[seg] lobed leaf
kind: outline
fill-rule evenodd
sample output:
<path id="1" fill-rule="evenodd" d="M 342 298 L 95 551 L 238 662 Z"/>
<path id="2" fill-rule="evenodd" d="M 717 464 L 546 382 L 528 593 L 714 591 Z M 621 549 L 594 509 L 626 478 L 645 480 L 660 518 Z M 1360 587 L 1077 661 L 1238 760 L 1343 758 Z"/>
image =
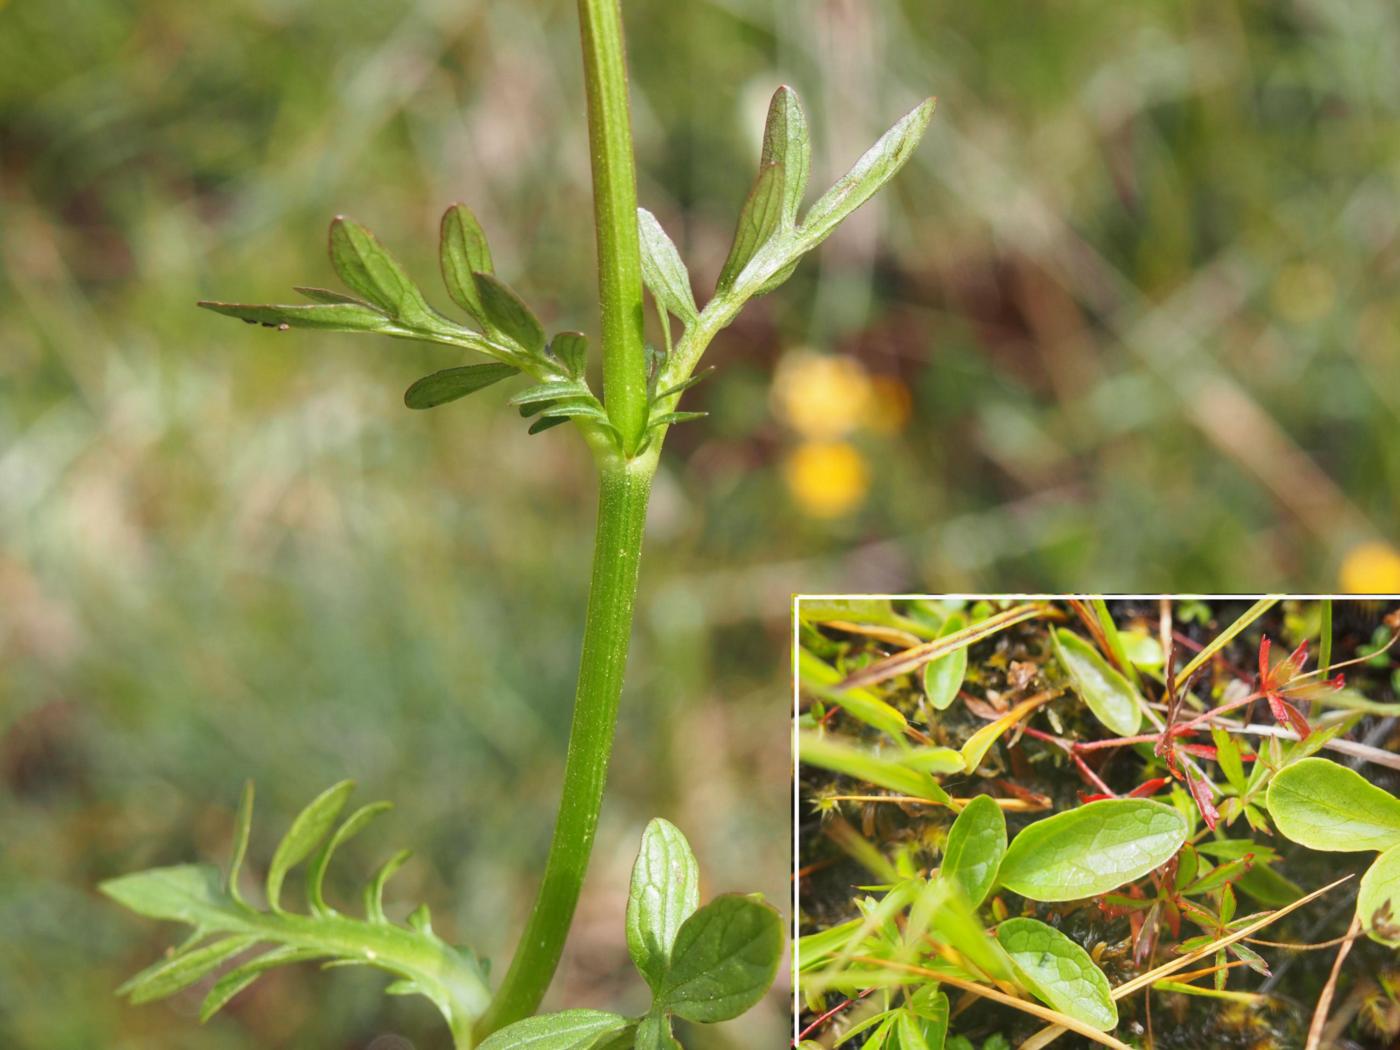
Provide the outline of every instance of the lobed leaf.
<path id="1" fill-rule="evenodd" d="M 415 327 L 433 327 L 440 319 L 427 303 L 422 293 L 404 269 L 382 245 L 367 228 L 343 216 L 337 216 L 331 224 L 329 240 L 330 255 L 333 267 L 344 282 L 371 304 L 377 306 L 393 319 Z"/>
<path id="2" fill-rule="evenodd" d="M 625 1030 L 633 1024 L 625 1017 L 602 1011 L 587 1009 L 574 1009 L 556 1013 L 536 1016 L 509 1025 L 493 1034 L 480 1044 L 477 1050 L 591 1050 L 596 1040 Z"/>
<path id="3" fill-rule="evenodd" d="M 494 274 L 494 265 L 485 234 L 475 216 L 466 205 L 459 203 L 451 206 L 445 211 L 440 224 L 439 262 L 445 286 L 454 302 L 480 324 L 486 326 L 486 316 L 475 275 L 479 273 Z"/>
<path id="4" fill-rule="evenodd" d="M 689 326 L 699 317 L 688 273 L 676 247 L 654 215 L 644 208 L 638 208 L 638 225 L 640 238 L 642 275 L 645 284 L 662 308 Z"/>
<path id="5" fill-rule="evenodd" d="M 647 825 L 632 872 L 625 920 L 628 948 L 635 965 L 654 992 L 660 988 L 666 976 L 678 930 L 699 906 L 699 874 L 697 861 L 685 837 L 676 826 L 657 817 Z"/>
<path id="6" fill-rule="evenodd" d="M 916 107 L 886 132 L 811 208 L 803 219 L 801 230 L 813 247 L 832 232 L 837 225 L 868 200 L 905 165 L 923 135 L 934 112 L 936 100 L 929 98 Z"/>
<path id="7" fill-rule="evenodd" d="M 1107 978 L 1085 949 L 1061 932 L 1041 921 L 1030 918 L 1010 918 L 1001 923 L 996 930 L 997 940 L 1006 951 L 1018 976 L 1026 988 L 1048 1006 L 1099 1031 L 1110 1031 L 1118 1024 L 1118 1013 Z"/>
<path id="8" fill-rule="evenodd" d="M 1101 722 L 1116 734 L 1126 737 L 1137 733 L 1141 722 L 1141 704 L 1137 692 L 1125 678 L 1105 660 L 1103 656 L 1080 636 L 1064 628 L 1058 628 L 1052 632 L 1056 653 L 1075 690 Z"/>
<path id="9" fill-rule="evenodd" d="M 533 357 L 544 354 L 546 337 L 543 327 L 533 312 L 510 287 L 490 273 L 478 272 L 474 274 L 483 314 L 483 324 L 491 331 L 499 334 Z"/>
<path id="10" fill-rule="evenodd" d="M 226 891 L 230 898 L 241 905 L 243 901 L 238 885 L 238 880 L 242 864 L 245 858 L 250 836 L 254 802 L 254 783 L 250 780 L 245 783 L 236 819 L 235 830 L 235 845 L 226 880 Z"/>
<path id="11" fill-rule="evenodd" d="M 305 807 L 298 815 L 276 849 L 268 870 L 266 882 L 266 894 L 269 906 L 275 912 L 280 912 L 280 893 L 287 872 L 309 856 L 331 830 L 354 787 L 354 781 L 344 780 L 330 787 Z"/>
<path id="12" fill-rule="evenodd" d="M 723 291 L 732 287 L 740 274 L 757 253 L 772 237 L 781 225 L 784 206 L 784 170 L 780 164 L 767 162 L 761 164 L 755 181 L 741 210 L 733 243 L 717 283 L 717 289 Z"/>
<path id="13" fill-rule="evenodd" d="M 1370 938 L 1388 946 L 1400 948 L 1400 843 L 1384 851 L 1363 875 L 1359 887 L 1355 914 Z"/>
<path id="14" fill-rule="evenodd" d="M 405 405 L 411 409 L 428 409 L 466 396 L 519 373 L 518 369 L 512 366 L 493 362 L 445 369 L 419 379 L 408 388 L 404 396 Z"/>
<path id="15" fill-rule="evenodd" d="M 690 916 L 677 934 L 666 979 L 656 996 L 655 1007 L 692 1021 L 711 1023 L 731 1019 L 747 1011 L 763 997 L 775 978 L 783 947 L 783 925 L 777 909 L 752 897 L 733 894 L 720 895 Z"/>
<path id="16" fill-rule="evenodd" d="M 922 682 L 925 694 L 933 710 L 946 710 L 956 698 L 965 678 L 968 660 L 967 647 L 962 647 L 931 661 L 923 667 Z M 946 619 L 939 637 L 950 635 L 966 628 L 966 619 L 959 613 L 953 613 Z"/>
<path id="17" fill-rule="evenodd" d="M 1000 866 L 1000 884 L 1027 898 L 1040 901 L 1062 901 L 1083 899 L 1113 890 L 1144 875 L 1165 863 L 1182 847 L 1188 832 L 1185 818 L 1173 807 L 1143 799 L 1111 799 L 1094 802 L 1054 815 L 1025 827 L 1011 842 Z"/>
<path id="18" fill-rule="evenodd" d="M 1007 848 L 1007 833 L 1005 819 L 1001 809 L 991 797 L 981 794 L 967 804 L 954 822 L 949 832 L 941 868 L 942 876 L 957 884 L 973 909 L 979 907 L 995 885 L 998 869 Z"/>
<path id="19" fill-rule="evenodd" d="M 1287 766 L 1274 776 L 1267 790 L 1266 805 L 1279 831 L 1287 838 L 1311 849 L 1337 851 L 1387 850 L 1400 843 L 1400 800 L 1365 780 L 1359 773 L 1326 759 L 1310 757 Z"/>
<path id="20" fill-rule="evenodd" d="M 784 229 L 794 228 L 810 173 L 811 149 L 807 121 L 797 93 L 785 84 L 777 89 L 771 100 L 766 119 L 760 165 L 775 165 L 783 170 L 780 223 Z"/>
<path id="21" fill-rule="evenodd" d="M 324 877 L 336 849 L 362 830 L 373 818 L 393 808 L 392 803 L 382 801 L 362 806 L 342 823 L 325 843 L 306 871 L 306 891 L 310 908 L 314 914 L 334 914 L 334 910 L 325 903 L 323 887 Z"/>

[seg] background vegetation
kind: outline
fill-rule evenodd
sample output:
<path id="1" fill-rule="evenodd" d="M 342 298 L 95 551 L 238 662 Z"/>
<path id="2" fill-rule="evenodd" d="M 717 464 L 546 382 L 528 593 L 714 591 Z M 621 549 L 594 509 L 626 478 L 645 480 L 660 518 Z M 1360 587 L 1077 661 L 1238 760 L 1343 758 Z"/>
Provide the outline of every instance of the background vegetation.
<path id="1" fill-rule="evenodd" d="M 441 924 L 498 954 L 527 906 L 557 787 L 587 559 L 586 453 L 564 430 L 529 439 L 514 416 L 485 402 L 417 416 L 397 403 L 409 380 L 449 360 L 431 348 L 230 326 L 192 308 L 203 295 L 263 300 L 328 269 L 322 237 L 335 211 L 366 221 L 433 287 L 433 224 L 447 202 L 464 198 L 484 217 L 502 273 L 557 326 L 596 328 L 586 154 L 573 4 L 460 0 L 148 2 L 52 0 L 0 5 L 0 933 L 0 1043 L 33 1048 L 290 1047 L 436 1045 L 423 1004 L 382 1002 L 373 975 L 291 975 L 197 1037 L 164 1008 L 122 1009 L 107 993 L 163 942 L 91 893 L 98 877 L 224 849 L 240 780 L 259 780 L 263 850 L 298 805 L 342 774 L 401 808 L 346 856 L 365 870 L 400 843 L 418 846 L 403 897 L 431 899 Z M 623 740 L 590 891 L 555 1003 L 607 1000 L 628 969 L 618 932 L 626 867 L 645 818 L 666 814 L 690 834 L 715 890 L 757 887 L 782 900 L 787 884 L 786 596 L 795 589 L 1396 588 L 1395 492 L 1400 490 L 1396 173 L 1400 152 L 1400 14 L 1382 0 L 1303 0 L 1281 7 L 1240 3 L 968 5 L 941 0 L 645 3 L 628 2 L 642 193 L 705 279 L 719 271 L 773 84 L 792 82 L 814 116 L 818 174 L 837 175 L 872 137 L 930 90 L 942 98 L 929 138 L 896 184 L 714 347 L 719 374 L 690 396 L 712 419 L 676 432 L 658 485 Z M 745 1020 L 745 1040 L 787 1030 L 779 1000 Z"/>

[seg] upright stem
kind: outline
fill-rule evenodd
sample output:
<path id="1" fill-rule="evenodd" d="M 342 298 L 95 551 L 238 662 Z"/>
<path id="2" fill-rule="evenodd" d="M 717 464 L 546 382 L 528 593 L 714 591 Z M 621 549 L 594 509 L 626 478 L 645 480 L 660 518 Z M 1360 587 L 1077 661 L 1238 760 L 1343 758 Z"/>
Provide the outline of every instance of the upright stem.
<path id="1" fill-rule="evenodd" d="M 630 461 L 617 456 L 603 462 L 592 576 L 574 712 L 560 807 L 544 876 L 534 908 L 505 979 L 477 1030 L 479 1038 L 536 1011 L 557 967 L 581 889 L 595 835 L 610 756 L 634 610 L 639 559 L 650 486 L 656 463 L 654 452 Z"/>
<path id="2" fill-rule="evenodd" d="M 631 454 L 640 444 L 646 424 L 647 402 L 643 291 L 637 212 L 636 183 L 620 0 L 578 0 L 590 137 L 601 312 L 605 405 L 610 419 L 621 435 L 624 451 Z"/>
<path id="3" fill-rule="evenodd" d="M 591 583 L 562 797 L 542 884 L 533 910 L 503 983 L 476 1029 L 479 1038 L 536 1012 L 557 967 L 585 876 L 599 818 L 631 632 L 646 508 L 659 447 L 634 457 L 646 428 L 648 391 L 643 333 L 643 299 L 634 166 L 620 0 L 578 0 L 592 159 L 601 312 L 605 407 L 621 438 L 621 453 L 594 443 L 600 469 L 600 496 Z"/>

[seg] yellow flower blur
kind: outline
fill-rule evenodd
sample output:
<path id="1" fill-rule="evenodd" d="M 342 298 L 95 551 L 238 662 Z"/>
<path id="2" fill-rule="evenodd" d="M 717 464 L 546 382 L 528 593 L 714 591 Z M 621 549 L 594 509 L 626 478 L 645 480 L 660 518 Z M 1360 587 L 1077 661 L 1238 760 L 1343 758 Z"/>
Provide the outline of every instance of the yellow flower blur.
<path id="1" fill-rule="evenodd" d="M 870 379 L 863 366 L 857 359 L 844 355 L 828 355 L 800 351 L 786 354 L 777 365 L 771 389 L 775 415 L 807 439 L 834 439 L 844 437 L 868 421 L 871 396 Z"/>
<path id="2" fill-rule="evenodd" d="M 1400 593 L 1400 551 L 1385 541 L 1369 541 L 1358 545 L 1350 550 L 1344 558 L 1340 571 L 1341 590 L 1346 593 L 1362 593 L 1391 594 Z"/>
<path id="3" fill-rule="evenodd" d="M 819 518 L 836 518 L 850 513 L 862 503 L 869 488 L 869 474 L 864 458 L 851 444 L 841 441 L 805 441 L 790 453 L 783 468 L 786 483 L 796 503 L 809 515 Z"/>

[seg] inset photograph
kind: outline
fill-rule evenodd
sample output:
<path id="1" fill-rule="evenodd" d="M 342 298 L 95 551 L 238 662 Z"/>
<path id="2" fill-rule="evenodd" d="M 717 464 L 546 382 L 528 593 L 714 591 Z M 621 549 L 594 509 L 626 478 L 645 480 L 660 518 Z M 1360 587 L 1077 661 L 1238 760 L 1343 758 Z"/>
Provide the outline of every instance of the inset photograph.
<path id="1" fill-rule="evenodd" d="M 1219 1047 L 1387 1050 L 1400 1038 L 1400 599 L 1386 598 L 1152 596 L 930 596 L 798 597 L 795 608 L 797 1014 L 795 1044 L 803 1050 L 1035 1050 L 1100 1046 L 1141 1050 Z"/>

